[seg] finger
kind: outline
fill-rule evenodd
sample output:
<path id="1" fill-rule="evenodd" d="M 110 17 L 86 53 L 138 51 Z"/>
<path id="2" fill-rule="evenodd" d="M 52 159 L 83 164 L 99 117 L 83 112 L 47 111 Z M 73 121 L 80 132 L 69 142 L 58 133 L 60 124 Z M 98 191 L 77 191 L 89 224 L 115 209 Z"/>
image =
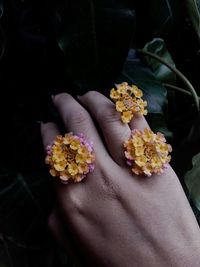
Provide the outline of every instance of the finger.
<path id="1" fill-rule="evenodd" d="M 99 135 L 91 118 L 89 114 L 71 95 L 65 93 L 61 93 L 63 94 L 56 95 L 53 100 L 54 103 L 60 114 L 65 126 L 67 131 L 71 131 L 75 134 L 82 133 L 84 134 L 88 141 L 93 142 L 96 156 L 96 161 L 101 162 L 105 162 L 106 159 L 110 161 L 109 156 L 103 144 Z"/>
<path id="2" fill-rule="evenodd" d="M 112 157 L 120 166 L 125 164 L 123 148 L 123 141 L 130 137 L 131 130 L 128 125 L 121 122 L 119 113 L 115 110 L 115 106 L 110 100 L 100 93 L 94 91 L 90 91 L 84 95 L 79 98 L 80 102 L 89 109 L 89 112 L 94 116 L 98 123 L 102 131 L 109 151 Z"/>
<path id="3" fill-rule="evenodd" d="M 55 139 L 56 136 L 60 134 L 60 132 L 57 125 L 55 123 L 51 122 L 47 123 L 44 124 L 43 122 L 41 125 L 41 133 L 44 149 L 46 149 L 47 145 L 48 145 L 52 144 Z"/>
<path id="4" fill-rule="evenodd" d="M 139 130 L 143 130 L 145 128 L 150 128 L 145 118 L 144 117 L 144 116 L 139 115 L 135 115 L 133 119 L 131 120 L 130 125 L 131 130 L 137 129 Z"/>

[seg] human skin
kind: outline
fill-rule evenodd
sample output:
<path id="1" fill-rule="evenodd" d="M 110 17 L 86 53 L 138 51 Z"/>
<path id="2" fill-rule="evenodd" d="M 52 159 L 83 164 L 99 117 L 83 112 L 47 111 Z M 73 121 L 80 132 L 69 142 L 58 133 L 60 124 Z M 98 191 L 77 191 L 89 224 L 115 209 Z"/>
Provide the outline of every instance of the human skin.
<path id="1" fill-rule="evenodd" d="M 116 267 L 195 267 L 200 266 L 200 230 L 180 183 L 173 169 L 169 166 L 163 174 L 149 177 L 134 175 L 125 163 L 123 148 L 123 141 L 129 138 L 132 129 L 143 129 L 149 126 L 143 116 L 136 116 L 128 126 L 121 123 L 119 114 L 110 100 L 98 92 L 90 91 L 76 100 L 70 95 L 65 93 L 53 96 L 53 102 L 60 115 L 65 126 L 66 132 L 83 133 L 87 139 L 93 142 L 96 156 L 95 170 L 79 183 L 65 185 L 60 182 L 56 183 L 57 207 L 50 217 L 49 222 L 50 229 L 57 240 L 65 246 L 67 242 L 66 231 L 69 231 L 76 245 L 76 250 L 79 250 L 87 266 Z M 47 123 L 41 125 L 41 130 L 44 147 L 53 142 L 56 135 L 60 133 L 58 126 L 54 123 Z"/>

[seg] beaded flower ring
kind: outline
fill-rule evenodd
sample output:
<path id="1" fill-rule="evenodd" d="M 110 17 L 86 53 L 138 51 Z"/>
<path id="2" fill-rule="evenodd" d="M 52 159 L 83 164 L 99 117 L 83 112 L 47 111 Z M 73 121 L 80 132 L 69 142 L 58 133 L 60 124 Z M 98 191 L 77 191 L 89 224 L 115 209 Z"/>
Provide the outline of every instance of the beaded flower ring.
<path id="1" fill-rule="evenodd" d="M 116 85 L 116 90 L 115 88 L 111 89 L 110 94 L 110 98 L 115 102 L 116 110 L 121 113 L 121 119 L 123 123 L 128 123 L 131 121 L 135 114 L 142 115 L 147 115 L 147 110 L 144 108 L 147 106 L 147 102 L 142 99 L 143 94 L 141 90 L 136 86 L 135 85 L 129 86 L 127 82 L 123 82 L 123 83 Z"/>
<path id="2" fill-rule="evenodd" d="M 127 160 L 127 164 L 131 167 L 132 172 L 137 175 L 142 175 L 150 176 L 153 174 L 159 174 L 163 173 L 171 159 L 171 157 L 168 153 L 172 151 L 172 147 L 166 143 L 166 140 L 163 134 L 159 133 L 155 134 L 149 128 L 145 128 L 144 131 L 137 130 L 133 130 L 129 139 L 124 142 L 125 156 Z"/>
<path id="3" fill-rule="evenodd" d="M 47 155 L 45 160 L 46 164 L 50 165 L 50 174 L 54 177 L 58 177 L 64 183 L 68 183 L 69 181 L 74 182 L 79 182 L 86 177 L 86 175 L 94 170 L 94 166 L 95 156 L 94 151 L 93 144 L 87 141 L 83 134 L 75 135 L 69 133 L 62 136 L 60 135 L 56 136 L 55 140 L 52 145 L 47 145 Z"/>

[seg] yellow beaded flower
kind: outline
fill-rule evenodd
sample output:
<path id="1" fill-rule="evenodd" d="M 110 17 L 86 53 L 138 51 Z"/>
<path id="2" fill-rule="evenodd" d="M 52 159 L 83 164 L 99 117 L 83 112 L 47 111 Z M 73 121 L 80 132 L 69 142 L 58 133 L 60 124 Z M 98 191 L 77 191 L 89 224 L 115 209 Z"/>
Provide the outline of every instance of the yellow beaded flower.
<path id="1" fill-rule="evenodd" d="M 142 100 L 143 93 L 142 92 L 138 87 L 134 85 L 130 86 L 125 82 L 122 83 L 115 86 L 118 89 L 114 89 L 116 88 L 111 89 L 110 94 L 111 99 L 115 102 L 116 108 L 117 111 L 121 113 L 121 119 L 123 123 L 129 123 L 132 119 L 134 116 L 134 114 L 147 115 L 147 110 L 144 108 L 147 106 L 147 102 Z"/>
<path id="2" fill-rule="evenodd" d="M 85 178 L 87 174 L 94 170 L 94 165 L 95 157 L 94 153 L 93 144 L 86 141 L 85 137 L 81 134 L 77 136 L 72 134 L 73 133 L 69 133 L 62 136 L 58 135 L 52 145 L 47 146 L 47 155 L 45 160 L 46 164 L 50 164 L 50 174 L 55 177 L 59 177 L 62 182 L 66 183 L 69 181 L 78 182 Z"/>
<path id="3" fill-rule="evenodd" d="M 158 174 L 163 173 L 165 168 L 167 167 L 167 163 L 170 163 L 171 157 L 168 153 L 172 151 L 172 147 L 168 144 L 167 144 L 163 134 L 159 133 L 155 134 L 149 128 L 145 128 L 144 131 L 136 130 L 132 131 L 130 139 L 126 140 L 124 143 L 125 152 L 125 156 L 127 160 L 127 164 L 131 167 L 133 173 L 137 175 L 143 174 L 150 177 L 153 173 Z"/>

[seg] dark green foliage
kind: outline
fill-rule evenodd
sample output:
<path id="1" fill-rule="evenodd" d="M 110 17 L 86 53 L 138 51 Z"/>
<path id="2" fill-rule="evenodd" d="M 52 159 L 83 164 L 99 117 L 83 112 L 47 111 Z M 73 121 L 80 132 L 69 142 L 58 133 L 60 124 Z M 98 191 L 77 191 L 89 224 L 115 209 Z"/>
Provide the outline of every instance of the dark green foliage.
<path id="1" fill-rule="evenodd" d="M 135 29 L 135 12 L 126 4 L 120 5 L 115 1 L 100 2 L 88 0 L 83 2 L 84 1 L 75 0 L 77 1 L 58 1 L 52 5 L 52 12 L 51 19 L 58 44 L 64 54 L 64 62 L 67 73 L 76 83 L 83 90 L 88 90 L 94 88 L 97 90 L 109 85 L 115 80 L 120 73 L 123 64 L 128 52 Z"/>
<path id="2" fill-rule="evenodd" d="M 163 113 L 164 106 L 166 105 L 166 98 L 167 94 L 166 90 L 158 80 L 156 80 L 155 76 L 151 70 L 139 59 L 137 54 L 135 50 L 131 49 L 128 56 L 121 74 L 120 79 L 119 77 L 120 82 L 125 81 L 129 82 L 131 84 L 136 84 L 142 89 L 144 93 L 144 97 L 148 102 L 148 109 L 149 113 Z"/>
<path id="3" fill-rule="evenodd" d="M 154 59 L 147 56 L 143 58 L 145 59 L 145 61 L 147 64 L 153 71 L 156 77 L 156 79 L 163 83 L 167 83 L 174 84 L 176 83 L 176 74 L 166 66 L 157 60 Z M 143 49 L 145 51 L 149 52 L 154 53 L 162 58 L 168 63 L 175 67 L 175 64 L 169 52 L 163 39 L 159 38 L 154 38 L 153 40 L 147 43 Z"/>

